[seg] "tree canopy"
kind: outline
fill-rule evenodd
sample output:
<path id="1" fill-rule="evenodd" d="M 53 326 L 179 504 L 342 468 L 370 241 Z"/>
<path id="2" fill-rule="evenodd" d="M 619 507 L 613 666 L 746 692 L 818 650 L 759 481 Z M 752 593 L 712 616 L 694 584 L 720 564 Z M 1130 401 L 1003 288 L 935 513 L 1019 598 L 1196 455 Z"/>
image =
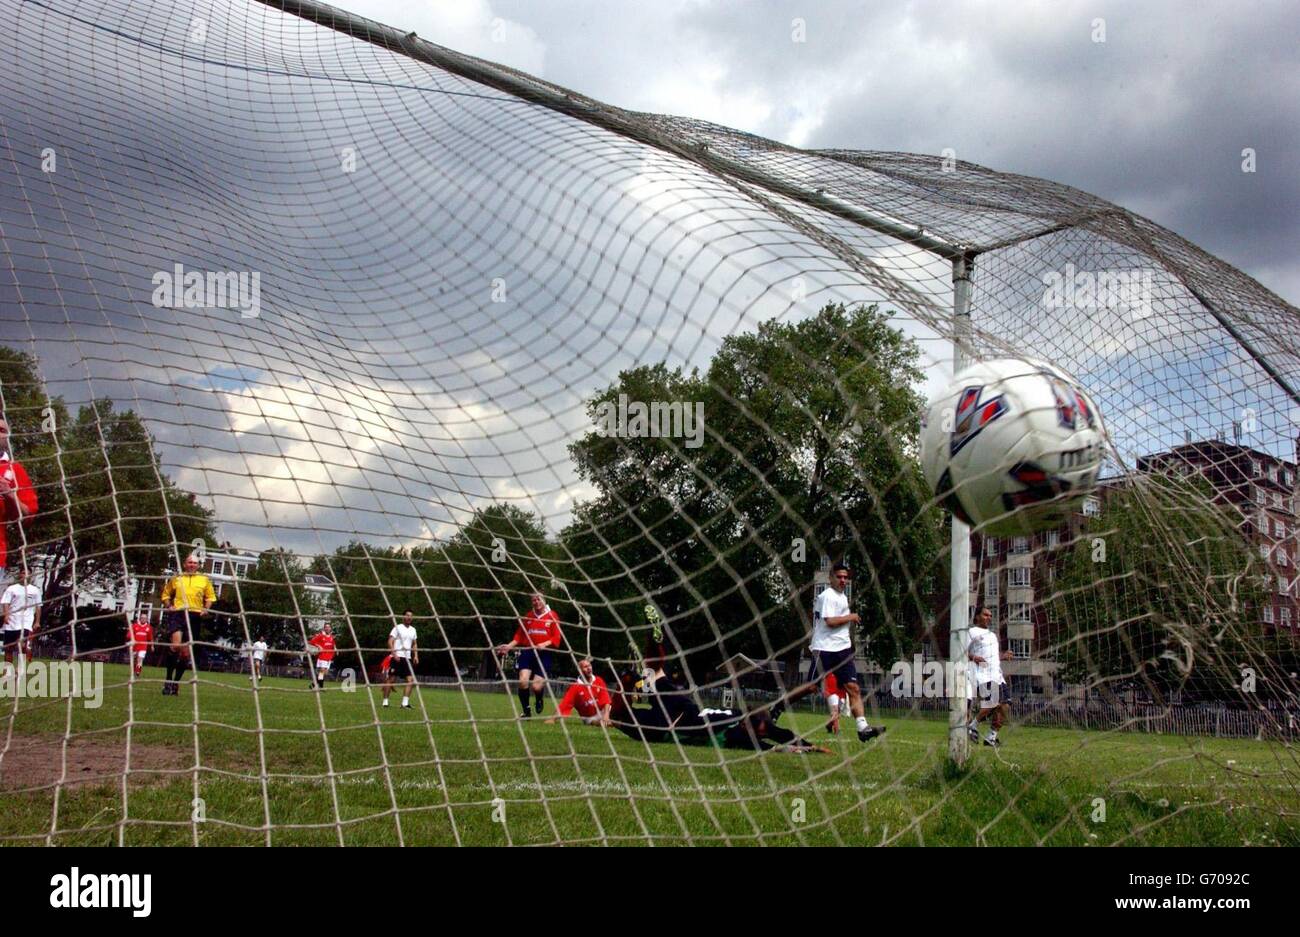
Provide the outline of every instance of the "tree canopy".
<path id="1" fill-rule="evenodd" d="M 736 653 L 796 661 L 810 626 L 814 573 L 822 556 L 847 560 L 855 570 L 855 603 L 865 625 L 860 637 L 892 656 L 916 638 L 933 584 L 929 580 L 939 558 L 940 516 L 931 508 L 916 460 L 921 401 L 913 388 L 920 380 L 917 349 L 877 307 L 831 305 L 801 322 L 765 322 L 754 332 L 727 337 L 704 375 L 658 364 L 630 369 L 590 399 L 587 409 L 597 428 L 569 447 L 579 472 L 600 494 L 578 508 L 562 538 L 583 604 L 593 609 L 593 625 L 616 646 L 623 628 L 644 630 L 643 607 L 650 602 L 663 613 L 672 643 L 705 668 Z M 703 439 L 635 433 L 611 433 L 600 422 L 612 406 L 631 402 L 698 404 L 704 423 Z"/>
<path id="2" fill-rule="evenodd" d="M 5 414 L 11 425 L 13 454 L 26 468 L 41 502 L 37 516 L 23 532 L 29 564 L 36 566 L 49 615 L 67 607 L 75 587 L 123 585 L 127 576 L 159 575 L 194 539 L 212 539 L 211 512 L 191 493 L 179 488 L 163 471 L 155 443 L 140 417 L 132 410 L 118 410 L 110 399 L 97 399 L 79 407 L 74 418 L 61 398 L 47 396 L 34 357 L 0 346 L 0 385 L 3 389 Z"/>
<path id="3" fill-rule="evenodd" d="M 1087 519 L 1081 535 L 1066 557 L 1047 607 L 1054 626 L 1047 652 L 1060 663 L 1062 676 L 1069 681 L 1116 687 L 1134 684 L 1162 699 L 1174 691 L 1219 697 L 1233 694 L 1241 679 L 1240 667 L 1252 659 L 1260 606 L 1268 596 L 1260 580 L 1264 569 L 1238 528 L 1242 518 L 1232 508 L 1214 503 L 1214 493 L 1206 479 L 1152 473 L 1135 475 L 1107 490 L 1101 516 Z"/>

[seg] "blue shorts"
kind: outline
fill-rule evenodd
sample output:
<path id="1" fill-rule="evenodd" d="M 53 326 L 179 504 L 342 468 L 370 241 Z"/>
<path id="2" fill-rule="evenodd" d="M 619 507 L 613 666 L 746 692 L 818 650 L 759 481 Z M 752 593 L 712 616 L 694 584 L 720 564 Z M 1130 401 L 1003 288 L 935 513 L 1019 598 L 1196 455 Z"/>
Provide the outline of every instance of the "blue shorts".
<path id="1" fill-rule="evenodd" d="M 519 655 L 516 664 L 516 672 L 529 671 L 534 675 L 545 677 L 551 668 L 551 652 L 547 650 L 530 650 L 523 650 Z"/>
<path id="2" fill-rule="evenodd" d="M 814 675 L 818 681 L 824 680 L 825 676 L 834 673 L 838 684 L 859 683 L 854 658 L 854 651 L 851 647 L 838 651 L 813 651 L 814 659 Z"/>

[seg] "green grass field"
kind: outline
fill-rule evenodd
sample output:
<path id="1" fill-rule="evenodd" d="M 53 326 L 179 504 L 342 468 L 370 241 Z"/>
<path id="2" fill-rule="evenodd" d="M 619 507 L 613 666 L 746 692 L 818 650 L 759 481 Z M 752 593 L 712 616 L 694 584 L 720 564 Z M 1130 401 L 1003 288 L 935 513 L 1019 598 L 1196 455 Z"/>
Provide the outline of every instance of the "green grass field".
<path id="1" fill-rule="evenodd" d="M 246 676 L 203 674 L 197 695 L 202 725 L 195 731 L 193 686 L 176 698 L 160 696 L 158 668 L 146 668 L 144 684 L 108 689 L 98 710 L 60 700 L 3 700 L 0 842 L 71 844 L 203 844 L 492 845 L 570 842 L 625 844 L 979 844 L 1300 845 L 1300 798 L 1295 751 L 1278 743 L 1014 727 L 1005 730 L 1003 750 L 978 749 L 965 773 L 944 771 L 946 724 L 927 718 L 888 719 L 888 736 L 863 747 L 853 735 L 812 734 L 835 755 L 756 754 L 701 747 L 647 746 L 570 720 L 562 726 L 518 721 L 514 699 L 502 694 L 422 689 L 413 710 L 379 709 L 379 690 L 310 692 L 302 681 L 267 679 L 255 696 Z M 809 730 L 821 721 L 809 713 L 791 713 L 782 724 Z M 106 683 L 125 680 L 126 667 L 108 665 Z M 195 796 L 202 799 L 203 822 L 193 823 Z M 1094 822 L 1098 798 L 1104 799 L 1105 822 Z M 129 735 L 131 771 L 122 782 Z"/>

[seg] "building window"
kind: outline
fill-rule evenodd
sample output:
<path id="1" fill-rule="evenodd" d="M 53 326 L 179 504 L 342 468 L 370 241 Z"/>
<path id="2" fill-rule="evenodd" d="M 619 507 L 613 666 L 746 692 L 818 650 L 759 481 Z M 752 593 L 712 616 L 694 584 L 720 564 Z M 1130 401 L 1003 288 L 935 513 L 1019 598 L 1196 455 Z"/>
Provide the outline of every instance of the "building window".
<path id="1" fill-rule="evenodd" d="M 211 574 L 217 576 L 221 576 L 225 574 L 225 561 L 214 559 L 212 562 Z"/>
<path id="2" fill-rule="evenodd" d="M 1009 586 L 1016 587 L 1028 587 L 1031 583 L 1031 569 L 1027 567 L 1013 568 L 1009 570 Z"/>
<path id="3" fill-rule="evenodd" d="M 1028 639 L 1010 639 L 1009 644 L 1010 649 L 1014 658 L 1018 660 L 1026 660 L 1030 658 L 1031 652 L 1031 641 Z"/>
<path id="4" fill-rule="evenodd" d="M 1262 467 L 1260 462 L 1256 459 L 1251 459 L 1251 471 L 1252 477 L 1260 477 L 1262 474 Z"/>
<path id="5" fill-rule="evenodd" d="M 1289 565 L 1289 553 L 1284 549 L 1279 548 L 1276 556 L 1278 564 L 1282 566 L 1286 566 Z"/>
<path id="6" fill-rule="evenodd" d="M 1280 493 L 1276 492 L 1271 492 L 1271 500 L 1272 504 L 1275 508 L 1282 509 L 1283 507 L 1282 497 Z"/>
<path id="7" fill-rule="evenodd" d="M 1088 497 L 1083 501 L 1083 515 L 1090 517 L 1098 517 L 1101 513 L 1100 502 L 1096 498 Z"/>
<path id="8" fill-rule="evenodd" d="M 1046 545 L 1050 548 L 1054 548 L 1058 546 L 1060 542 L 1060 533 L 1056 530 L 1049 530 L 1046 535 Z"/>
<path id="9" fill-rule="evenodd" d="M 1286 578 L 1278 575 L 1277 580 L 1277 593 L 1284 595 L 1288 594 L 1288 584 Z"/>
<path id="10" fill-rule="evenodd" d="M 1267 624 L 1272 624 L 1274 621 L 1274 613 L 1273 608 L 1270 604 L 1262 609 L 1263 618 L 1263 622 Z"/>
<path id="11" fill-rule="evenodd" d="M 240 563 L 235 565 L 235 576 L 242 578 L 246 577 L 250 568 L 250 564 L 246 563 Z"/>
<path id="12" fill-rule="evenodd" d="M 1028 603 L 1010 603 L 1008 607 L 1008 621 L 1013 622 L 1025 622 L 1029 620 L 1029 613 L 1030 607 Z"/>
<path id="13" fill-rule="evenodd" d="M 1012 553 L 1021 554 L 1029 553 L 1029 538 L 1024 536 L 1015 536 L 1012 541 Z"/>
<path id="14" fill-rule="evenodd" d="M 1281 520 L 1273 519 L 1273 533 L 1275 537 L 1283 537 L 1286 535 L 1286 531 L 1284 523 Z"/>
<path id="15" fill-rule="evenodd" d="M 993 572 L 986 575 L 986 596 L 990 599 L 996 599 L 999 594 L 999 577 L 997 573 Z"/>
<path id="16" fill-rule="evenodd" d="M 114 611 L 117 613 L 123 612 L 125 607 L 125 602 L 122 600 L 115 600 L 113 604 Z"/>
<path id="17" fill-rule="evenodd" d="M 1269 544 L 1260 543 L 1259 548 L 1261 558 L 1266 560 L 1269 558 L 1270 546 Z"/>
<path id="18" fill-rule="evenodd" d="M 1280 623 L 1283 627 L 1290 628 L 1291 626 L 1291 609 L 1285 606 L 1279 609 L 1280 619 Z"/>
<path id="19" fill-rule="evenodd" d="M 986 555 L 990 557 L 995 557 L 998 552 L 998 542 L 996 537 L 988 537 L 985 542 L 986 544 Z"/>

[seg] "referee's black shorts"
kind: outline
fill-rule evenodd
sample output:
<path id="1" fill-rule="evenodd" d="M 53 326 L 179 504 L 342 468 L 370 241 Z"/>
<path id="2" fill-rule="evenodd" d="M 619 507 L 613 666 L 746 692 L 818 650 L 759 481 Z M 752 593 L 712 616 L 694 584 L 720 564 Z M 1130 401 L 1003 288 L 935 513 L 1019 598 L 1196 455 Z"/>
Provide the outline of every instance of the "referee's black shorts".
<path id="1" fill-rule="evenodd" d="M 163 630 L 167 634 L 169 641 L 172 634 L 180 632 L 183 641 L 197 639 L 199 628 L 198 616 L 197 612 L 190 612 L 182 610 L 167 610 L 163 616 Z"/>

